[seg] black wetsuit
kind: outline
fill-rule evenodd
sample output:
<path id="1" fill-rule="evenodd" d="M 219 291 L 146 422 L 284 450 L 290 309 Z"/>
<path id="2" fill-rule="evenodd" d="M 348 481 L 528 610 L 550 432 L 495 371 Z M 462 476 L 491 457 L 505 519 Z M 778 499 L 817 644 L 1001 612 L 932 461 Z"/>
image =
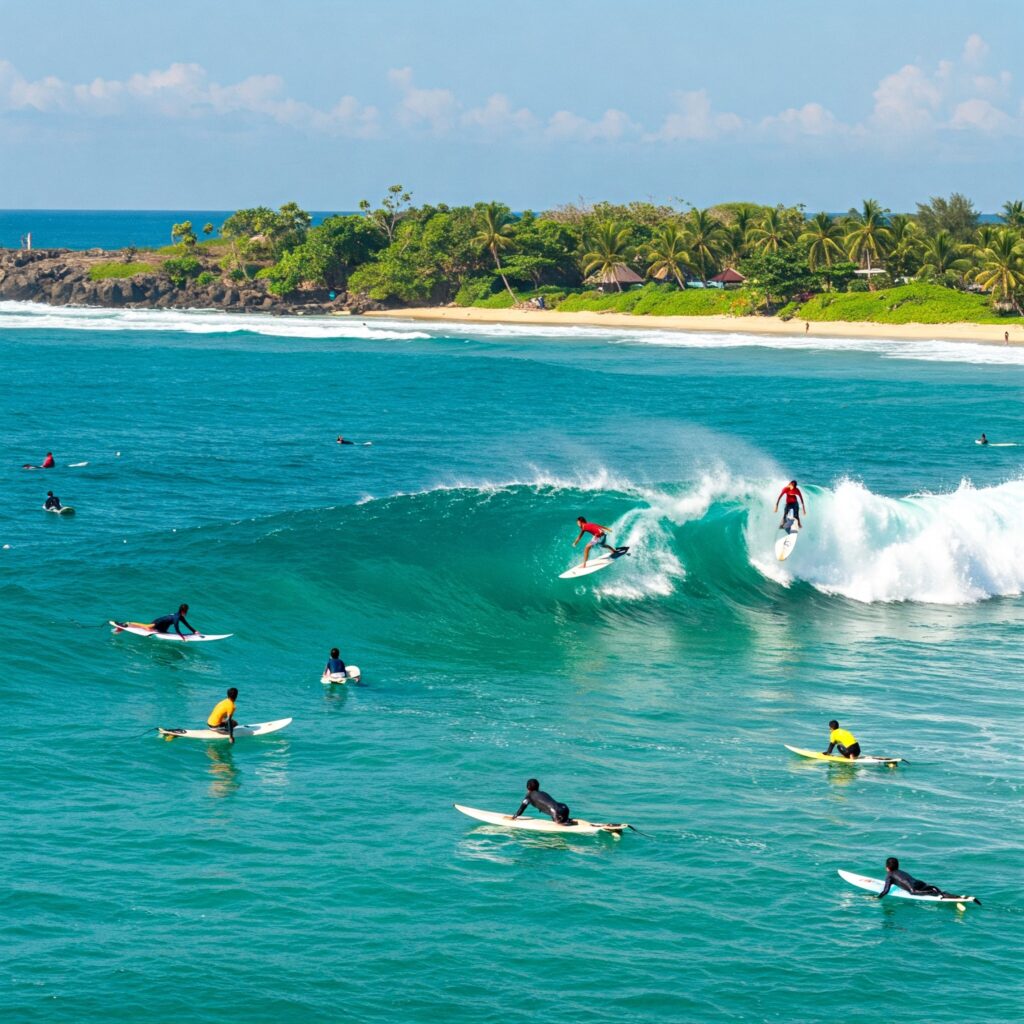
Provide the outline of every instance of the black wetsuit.
<path id="1" fill-rule="evenodd" d="M 826 755 L 831 754 L 833 747 L 837 748 L 840 755 L 849 758 L 856 758 L 861 756 L 861 749 L 858 741 L 848 746 L 838 742 L 828 744 L 828 749 L 825 751 Z"/>
<path id="2" fill-rule="evenodd" d="M 184 623 L 186 627 L 192 633 L 196 632 L 179 611 L 172 614 L 163 616 L 153 621 L 152 626 L 157 633 L 169 633 L 172 626 L 174 627 L 179 636 L 184 636 L 181 630 L 181 623 Z"/>
<path id="3" fill-rule="evenodd" d="M 528 791 L 519 808 L 512 817 L 519 817 L 531 805 L 542 813 L 550 816 L 553 821 L 564 825 L 570 821 L 570 810 L 568 806 L 553 799 L 550 795 L 543 791 Z"/>
<path id="4" fill-rule="evenodd" d="M 60 499 L 56 496 L 52 495 L 46 498 L 44 508 L 49 509 L 60 509 L 61 507 Z"/>
<path id="5" fill-rule="evenodd" d="M 900 869 L 887 870 L 883 890 L 878 894 L 877 898 L 885 897 L 894 885 L 914 895 L 953 898 L 952 894 L 947 893 L 937 887 L 917 879 Z"/>

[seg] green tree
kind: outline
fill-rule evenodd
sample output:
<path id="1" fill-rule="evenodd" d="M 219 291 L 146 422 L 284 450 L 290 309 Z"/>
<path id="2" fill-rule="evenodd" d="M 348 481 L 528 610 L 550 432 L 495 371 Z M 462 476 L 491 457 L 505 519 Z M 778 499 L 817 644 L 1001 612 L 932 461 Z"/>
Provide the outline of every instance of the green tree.
<path id="1" fill-rule="evenodd" d="M 980 268 L 974 279 L 977 285 L 992 295 L 993 305 L 1011 303 L 1018 313 L 1022 313 L 1020 299 L 1024 286 L 1024 244 L 1012 229 L 1004 228 L 999 231 L 991 245 L 978 254 Z"/>
<path id="2" fill-rule="evenodd" d="M 889 218 L 888 229 L 890 233 L 886 258 L 886 265 L 893 280 L 910 276 L 915 273 L 919 267 L 919 257 L 921 242 L 920 230 L 912 217 L 904 214 L 896 214 Z"/>
<path id="3" fill-rule="evenodd" d="M 804 254 L 797 249 L 791 249 L 785 252 L 768 252 L 751 254 L 743 263 L 743 273 L 747 276 L 749 289 L 761 296 L 763 304 L 770 307 L 788 302 L 797 294 L 815 291 L 816 282 Z"/>
<path id="4" fill-rule="evenodd" d="M 202 232 L 205 236 L 209 237 L 215 230 L 214 226 L 211 222 L 207 222 L 202 228 Z"/>
<path id="5" fill-rule="evenodd" d="M 767 208 L 748 230 L 747 238 L 753 251 L 761 254 L 776 253 L 792 242 L 792 234 L 789 219 L 782 208 Z"/>
<path id="6" fill-rule="evenodd" d="M 188 251 L 194 248 L 198 244 L 198 239 L 193 229 L 192 221 L 188 220 L 172 225 L 171 234 L 172 243 L 180 242 L 184 250 Z"/>
<path id="7" fill-rule="evenodd" d="M 720 221 L 711 214 L 710 210 L 695 209 L 689 211 L 683 222 L 683 227 L 689 264 L 696 271 L 702 282 L 706 284 L 708 278 L 718 267 L 721 255 L 724 249 L 725 231 Z"/>
<path id="8" fill-rule="evenodd" d="M 940 230 L 937 234 L 924 240 L 921 251 L 922 261 L 918 274 L 920 278 L 930 279 L 942 284 L 962 283 L 963 276 L 970 267 L 970 261 L 965 254 L 967 248 L 963 243 L 958 243 L 948 231 Z"/>
<path id="9" fill-rule="evenodd" d="M 978 213 L 970 199 L 959 193 L 954 193 L 947 199 L 940 197 L 931 197 L 927 204 L 917 204 L 916 219 L 925 234 L 933 236 L 944 230 L 957 242 L 964 243 L 971 241 L 978 223 Z"/>
<path id="10" fill-rule="evenodd" d="M 367 199 L 360 200 L 359 207 L 370 223 L 384 236 L 389 245 L 394 242 L 398 224 L 411 208 L 413 194 L 398 183 L 389 187 L 379 206 L 375 210 Z"/>
<path id="11" fill-rule="evenodd" d="M 583 274 L 587 277 L 597 275 L 600 279 L 614 274 L 618 269 L 626 266 L 632 254 L 630 243 L 630 228 L 609 220 L 598 223 L 584 243 L 584 252 L 581 259 Z M 617 290 L 622 291 L 621 283 L 616 279 Z"/>
<path id="12" fill-rule="evenodd" d="M 1014 201 L 1008 201 L 1003 204 L 1002 212 L 1000 215 L 1001 220 L 1008 226 L 1019 230 L 1024 228 L 1024 201 L 1018 200 Z"/>
<path id="13" fill-rule="evenodd" d="M 649 262 L 647 276 L 663 277 L 672 276 L 680 288 L 685 288 L 684 272 L 689 268 L 689 249 L 687 235 L 676 223 L 669 222 L 656 229 L 647 249 L 647 258 Z"/>
<path id="14" fill-rule="evenodd" d="M 863 266 L 868 272 L 868 287 L 875 290 L 870 276 L 874 264 L 883 258 L 892 235 L 886 224 L 887 213 L 876 200 L 868 199 L 863 201 L 861 210 L 851 210 L 848 219 L 848 229 L 844 240 L 850 259 Z"/>
<path id="15" fill-rule="evenodd" d="M 514 243 L 512 236 L 511 217 L 506 208 L 497 203 L 492 202 L 481 208 L 478 214 L 478 232 L 472 240 L 474 245 L 489 252 L 495 264 L 496 270 L 513 301 L 518 300 L 502 268 L 500 253 L 512 247 Z"/>
<path id="16" fill-rule="evenodd" d="M 840 243 L 842 235 L 841 228 L 829 214 L 822 212 L 817 214 L 808 221 L 805 231 L 799 236 L 799 242 L 807 247 L 808 261 L 811 270 L 816 270 L 822 266 L 831 268 L 836 260 L 841 259 L 844 254 Z"/>

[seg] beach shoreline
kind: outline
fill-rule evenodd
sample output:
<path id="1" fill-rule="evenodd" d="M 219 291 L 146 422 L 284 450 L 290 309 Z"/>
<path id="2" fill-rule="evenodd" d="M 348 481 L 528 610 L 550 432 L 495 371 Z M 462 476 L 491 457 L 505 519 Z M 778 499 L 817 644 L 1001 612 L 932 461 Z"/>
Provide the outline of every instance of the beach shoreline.
<path id="1" fill-rule="evenodd" d="M 699 332 L 872 340 L 908 340 L 961 342 L 979 344 L 1004 345 L 1004 332 L 1009 332 L 1009 345 L 1014 346 L 1024 345 L 1024 324 L 1009 322 L 1005 325 L 968 323 L 926 324 L 915 323 L 899 324 L 841 321 L 809 321 L 809 332 L 805 327 L 806 321 L 796 319 L 785 321 L 775 317 L 709 315 L 705 316 L 662 316 L 591 312 L 561 312 L 553 310 L 491 309 L 476 307 L 419 307 L 363 312 L 359 317 L 467 324 L 503 324 L 521 327 L 542 326 L 653 330 L 688 332 Z"/>

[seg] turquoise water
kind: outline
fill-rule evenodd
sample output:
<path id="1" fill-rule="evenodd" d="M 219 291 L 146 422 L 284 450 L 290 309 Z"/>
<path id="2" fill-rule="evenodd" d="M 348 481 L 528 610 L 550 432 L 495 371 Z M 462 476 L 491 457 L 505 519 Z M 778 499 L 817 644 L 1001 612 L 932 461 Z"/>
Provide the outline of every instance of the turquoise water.
<path id="1" fill-rule="evenodd" d="M 289 321 L 201 314 L 54 310 L 0 303 L 4 504 L 0 508 L 0 601 L 5 719 L 0 1002 L 6 1021 L 609 1021 L 1010 1020 L 1024 1008 L 1021 816 L 1024 447 L 982 450 L 972 438 L 1020 442 L 1021 353 L 994 347 L 848 342 L 826 353 L 818 340 L 447 328 L 358 320 Z M 450 804 L 513 811 L 531 774 L 582 817 L 629 820 L 646 834 L 594 839 L 530 836 L 474 824 Z M 981 909 L 875 901 L 843 884 L 838 867 L 876 876 L 891 853 L 919 877 L 982 897 Z M 240 720 L 296 719 L 281 735 L 227 745 L 156 739 L 151 727 L 199 724 L 230 684 L 240 688 Z M 830 716 L 852 729 L 867 750 L 909 758 L 897 772 L 800 763 L 781 744 L 823 748 Z M 162 615 L 187 600 L 193 625 L 234 638 L 188 648 L 110 634 L 106 619 Z M 633 553 L 610 571 L 564 582 L 579 512 L 609 525 Z M 794 474 L 809 497 L 806 530 L 788 563 L 773 559 L 775 493 Z M 332 644 L 363 670 L 363 686 L 325 691 L 318 674 Z M 79 511 L 68 520 L 38 511 L 48 487 Z M 45 474 L 19 470 L 51 448 L 60 468 Z M 339 432 L 373 446 L 338 448 Z"/>

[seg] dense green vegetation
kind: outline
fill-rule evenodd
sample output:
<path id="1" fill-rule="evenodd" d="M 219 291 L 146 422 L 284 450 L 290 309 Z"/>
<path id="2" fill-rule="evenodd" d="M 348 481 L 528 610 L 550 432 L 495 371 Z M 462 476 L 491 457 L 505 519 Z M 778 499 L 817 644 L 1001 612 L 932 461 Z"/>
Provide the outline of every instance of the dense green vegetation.
<path id="1" fill-rule="evenodd" d="M 260 277 L 276 295 L 333 292 L 393 306 L 451 303 L 504 309 L 543 296 L 546 307 L 567 310 L 613 310 L 643 314 L 779 313 L 817 319 L 943 322 L 1021 315 L 1024 292 L 1024 201 L 1006 202 L 998 224 L 982 224 L 970 200 L 959 194 L 922 203 L 913 214 L 892 213 L 870 198 L 841 217 L 822 212 L 809 216 L 803 208 L 732 203 L 689 211 L 650 203 L 571 205 L 540 213 L 514 214 L 503 204 L 414 206 L 412 194 L 395 184 L 376 206 L 364 200 L 358 214 L 333 216 L 313 228 L 310 215 L 291 202 L 276 211 L 262 207 L 237 211 L 222 225 L 220 239 L 201 242 L 189 221 L 172 226 L 173 257 L 164 268 L 176 283 L 211 273 L 213 258 L 220 273 L 237 281 Z M 746 278 L 738 289 L 722 290 L 713 279 L 728 267 Z"/>
<path id="2" fill-rule="evenodd" d="M 95 281 L 110 279 L 118 279 L 129 278 L 138 274 L 154 272 L 156 268 L 148 263 L 140 262 L 130 262 L 114 261 L 95 264 L 89 268 L 89 279 Z"/>

